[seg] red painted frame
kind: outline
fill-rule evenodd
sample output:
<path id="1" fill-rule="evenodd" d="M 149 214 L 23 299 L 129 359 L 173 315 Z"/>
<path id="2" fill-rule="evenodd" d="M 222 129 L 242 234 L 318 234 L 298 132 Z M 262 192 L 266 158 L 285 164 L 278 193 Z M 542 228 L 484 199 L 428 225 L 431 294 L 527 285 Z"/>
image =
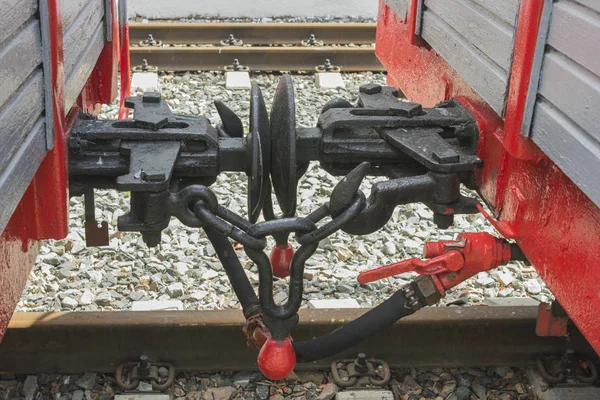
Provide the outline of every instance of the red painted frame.
<path id="1" fill-rule="evenodd" d="M 54 148 L 49 151 L 0 237 L 0 341 L 3 336 L 35 260 L 41 239 L 60 239 L 68 234 L 68 181 L 67 170 L 66 137 L 69 128 L 80 109 L 89 112 L 98 111 L 100 103 L 111 103 L 117 95 L 118 43 L 117 35 L 118 27 L 116 16 L 116 0 L 111 1 L 113 21 L 113 41 L 106 44 L 90 77 L 84 87 L 75 107 L 65 117 L 64 91 L 63 44 L 61 7 L 59 0 L 48 0 L 48 14 L 50 34 L 49 42 L 50 58 L 52 65 L 51 90 L 52 90 L 54 134 Z"/>
<path id="2" fill-rule="evenodd" d="M 578 327 L 588 339 L 596 351 L 600 353 L 600 266 L 598 262 L 600 251 L 600 210 L 534 143 L 520 135 L 521 124 L 541 14 L 544 0 L 523 1 L 520 8 L 505 119 L 495 113 L 491 108 L 456 72 L 441 56 L 428 47 L 414 45 L 414 24 L 416 0 L 411 0 L 406 21 L 402 20 L 380 0 L 376 53 L 388 72 L 388 83 L 401 89 L 409 99 L 431 106 L 440 101 L 455 97 L 474 114 L 480 129 L 479 155 L 485 163 L 478 177 L 480 192 L 495 214 L 515 234 L 516 239 L 543 279 Z"/>

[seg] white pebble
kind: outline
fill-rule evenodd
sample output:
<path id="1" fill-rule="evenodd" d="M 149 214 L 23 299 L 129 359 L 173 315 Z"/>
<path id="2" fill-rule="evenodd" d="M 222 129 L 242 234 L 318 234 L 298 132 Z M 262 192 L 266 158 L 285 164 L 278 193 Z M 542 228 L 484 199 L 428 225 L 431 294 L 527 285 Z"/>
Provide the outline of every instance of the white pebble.
<path id="1" fill-rule="evenodd" d="M 541 293 L 542 289 L 542 287 L 538 280 L 534 278 L 535 279 L 530 279 L 524 282 L 523 284 L 528 293 L 533 294 L 537 294 Z"/>

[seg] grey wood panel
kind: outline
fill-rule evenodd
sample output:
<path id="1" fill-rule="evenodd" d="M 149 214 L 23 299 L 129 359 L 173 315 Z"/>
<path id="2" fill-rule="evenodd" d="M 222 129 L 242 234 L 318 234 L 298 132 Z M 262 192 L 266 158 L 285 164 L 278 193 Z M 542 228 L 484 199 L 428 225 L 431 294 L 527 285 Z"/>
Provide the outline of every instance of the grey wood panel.
<path id="1" fill-rule="evenodd" d="M 597 75 L 600 75 L 600 58 L 598 54 L 600 50 L 600 14 L 596 13 L 577 4 L 569 1 L 561 1 L 554 4 L 552 20 L 549 33 L 548 42 L 551 46 L 574 60 Z M 596 1 L 600 4 L 600 0 Z"/>
<path id="2" fill-rule="evenodd" d="M 3 231 L 28 186 L 33 178 L 46 154 L 46 145 L 44 119 L 40 117 L 33 128 L 27 136 L 19 150 L 13 157 L 8 165 L 4 169 L 0 170 L 0 232 Z"/>
<path id="3" fill-rule="evenodd" d="M 408 9 L 408 0 L 384 0 L 384 2 L 401 18 L 399 19 L 405 20 Z"/>
<path id="4" fill-rule="evenodd" d="M 505 22 L 512 26 L 516 26 L 517 17 L 519 10 L 520 4 L 520 0 L 475 0 L 473 1 L 493 13 Z M 448 1 L 448 3 L 453 3 L 453 1 Z"/>
<path id="5" fill-rule="evenodd" d="M 62 30 L 63 28 L 63 33 L 68 31 L 84 8 L 86 5 L 97 0 L 61 0 L 61 14 L 63 23 Z"/>
<path id="6" fill-rule="evenodd" d="M 0 108 L 16 93 L 18 89 L 32 72 L 40 65 L 42 59 L 41 48 L 40 28 L 39 21 L 33 20 L 27 26 L 7 43 L 0 51 Z"/>
<path id="7" fill-rule="evenodd" d="M 553 51 L 547 53 L 544 58 L 541 83 L 538 92 L 546 99 L 593 137 L 600 143 L 600 78 L 563 55 Z"/>
<path id="8" fill-rule="evenodd" d="M 422 36 L 462 77 L 498 114 L 502 114 L 507 83 L 507 74 L 480 51 L 467 41 L 431 10 L 424 10 Z"/>
<path id="9" fill-rule="evenodd" d="M 41 69 L 33 74 L 26 84 L 19 90 L 18 94 L 0 110 L 0 172 L 6 166 L 31 129 L 34 124 L 42 114 L 44 110 L 44 81 Z"/>
<path id="10" fill-rule="evenodd" d="M 65 86 L 65 113 L 69 110 L 76 100 L 95 66 L 98 58 L 104 46 L 104 24 L 101 22 L 96 28 L 95 32 L 89 42 L 87 47 L 78 62 L 73 69 L 74 72 L 66 79 Z"/>
<path id="11" fill-rule="evenodd" d="M 600 154 L 600 144 L 558 109 L 544 100 L 538 100 L 534 116 L 532 128 L 532 139 L 558 166 L 596 205 L 600 206 L 600 186 L 598 182 L 598 177 Z"/>
<path id="12" fill-rule="evenodd" d="M 92 0 L 77 18 L 70 29 L 65 34 L 63 38 L 64 48 L 64 66 L 65 76 L 70 76 L 81 58 L 85 56 L 83 54 L 95 34 L 98 24 L 102 21 L 104 13 L 104 2 L 101 0 Z"/>
<path id="13" fill-rule="evenodd" d="M 508 27 L 500 21 L 498 17 L 482 10 L 469 0 L 454 0 L 450 2 L 447 0 L 425 0 L 425 6 L 451 26 L 464 38 L 507 72 L 510 68 L 513 47 L 512 28 Z"/>
<path id="14" fill-rule="evenodd" d="M 600 12 L 600 1 L 596 0 L 575 0 L 579 3 L 589 8 L 598 12 Z"/>
<path id="15" fill-rule="evenodd" d="M 38 8 L 38 2 L 35 0 L 1 0 L 0 5 L 0 48 L 4 42 L 18 32 L 21 27 L 35 14 Z"/>

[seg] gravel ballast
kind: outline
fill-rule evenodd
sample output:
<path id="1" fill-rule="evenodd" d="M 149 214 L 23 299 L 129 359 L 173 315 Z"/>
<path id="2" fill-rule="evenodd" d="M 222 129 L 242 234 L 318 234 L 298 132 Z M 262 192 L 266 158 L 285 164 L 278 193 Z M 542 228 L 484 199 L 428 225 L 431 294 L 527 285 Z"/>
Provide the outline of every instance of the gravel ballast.
<path id="1" fill-rule="evenodd" d="M 393 370 L 391 383 L 383 388 L 393 393 L 394 399 L 401 400 L 420 400 L 425 399 L 448 400 L 532 400 L 536 398 L 531 392 L 524 369 L 500 367 L 496 368 L 413 369 L 415 368 Z M 331 380 L 331 371 L 300 371 L 291 373 L 284 381 L 273 382 L 266 379 L 262 374 L 254 372 L 235 372 L 196 374 L 179 373 L 169 394 L 175 399 L 184 400 L 239 400 L 243 399 L 264 400 L 333 400 L 342 389 L 336 386 Z M 113 375 L 87 373 L 82 375 L 71 375 L 49 374 L 23 376 L 7 375 L 0 375 L 0 395 L 7 399 L 104 400 L 112 399 L 119 391 Z M 148 383 L 142 382 L 138 388 L 140 395 L 152 390 Z"/>
<path id="2" fill-rule="evenodd" d="M 86 248 L 84 239 L 83 198 L 75 197 L 70 199 L 70 233 L 66 239 L 45 242 L 18 305 L 17 311 L 67 311 L 130 310 L 133 301 L 148 300 L 181 300 L 185 309 L 200 310 L 239 308 L 239 303 L 233 295 L 225 273 L 203 231 L 187 227 L 174 219 L 163 233 L 161 246 L 154 249 L 147 248 L 137 233 L 116 231 L 116 219 L 128 211 L 129 194 L 98 190 L 96 197 L 96 217 L 109 222 L 110 246 L 97 248 Z M 360 287 L 356 280 L 358 272 L 421 254 L 424 242 L 429 240 L 452 239 L 458 233 L 465 231 L 495 231 L 481 215 L 458 216 L 452 229 L 441 231 L 432 223 L 433 213 L 422 204 L 397 207 L 392 218 L 383 230 L 366 236 L 353 236 L 340 232 L 321 242 L 318 250 L 306 265 L 304 305 L 311 299 L 356 299 L 362 308 L 379 304 L 415 275 L 409 273 Z M 214 125 L 220 120 L 212 101 L 221 100 L 230 106 L 248 125 L 249 91 L 233 91 L 225 89 L 225 76 L 220 73 L 190 73 L 178 74 L 160 73 L 161 93 L 175 112 L 190 115 L 206 115 Z M 517 262 L 488 273 L 481 273 L 450 291 L 443 303 L 454 302 L 478 305 L 486 298 L 503 297 L 532 297 L 545 302 L 551 295 L 533 269 Z M 297 123 L 301 126 L 315 126 L 321 106 L 332 98 L 343 97 L 355 103 L 359 85 L 368 82 L 385 83 L 385 74 L 362 73 L 358 74 L 343 74 L 347 89 L 321 90 L 315 88 L 313 75 L 294 75 Z M 331 191 L 340 178 L 331 176 L 313 163 L 299 184 L 298 215 L 306 215 L 327 201 Z M 212 187 L 222 205 L 245 217 L 247 178 L 243 173 L 227 173 L 221 175 Z M 280 74 L 253 74 L 252 79 L 260 85 L 269 108 Z M 237 251 L 255 289 L 258 282 L 257 270 L 240 247 Z M 277 280 L 275 284 L 275 299 L 280 302 L 287 298 L 287 280 Z M 100 118 L 117 118 L 117 108 L 114 104 L 103 108 Z M 368 196 L 372 183 L 384 178 L 366 178 L 362 188 Z"/>

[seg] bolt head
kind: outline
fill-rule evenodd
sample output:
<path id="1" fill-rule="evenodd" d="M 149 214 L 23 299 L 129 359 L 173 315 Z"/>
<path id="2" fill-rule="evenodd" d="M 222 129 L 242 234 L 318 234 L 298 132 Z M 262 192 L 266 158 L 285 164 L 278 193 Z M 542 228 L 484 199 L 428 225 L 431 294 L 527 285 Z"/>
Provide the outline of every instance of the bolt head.
<path id="1" fill-rule="evenodd" d="M 382 90 L 382 86 L 378 84 L 372 83 L 361 85 L 359 90 L 361 94 L 362 93 L 368 94 L 370 95 L 380 93 Z"/>

